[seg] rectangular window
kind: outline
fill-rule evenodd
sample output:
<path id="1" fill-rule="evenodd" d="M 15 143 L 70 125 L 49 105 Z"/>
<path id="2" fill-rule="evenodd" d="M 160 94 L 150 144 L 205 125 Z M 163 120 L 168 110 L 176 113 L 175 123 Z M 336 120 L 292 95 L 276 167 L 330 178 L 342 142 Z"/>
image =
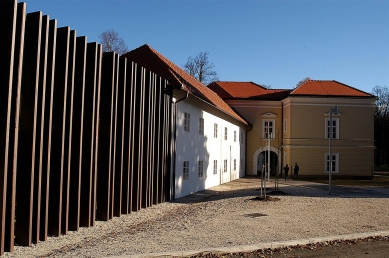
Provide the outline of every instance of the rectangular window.
<path id="1" fill-rule="evenodd" d="M 273 119 L 264 119 L 263 122 L 263 132 L 262 137 L 266 139 L 270 138 L 274 138 L 275 137 L 274 132 L 275 124 L 275 120 Z"/>
<path id="2" fill-rule="evenodd" d="M 339 139 L 339 118 L 333 118 L 332 121 L 332 131 L 331 133 L 331 128 L 330 119 L 328 118 L 326 118 L 326 139 L 329 139 L 331 135 L 332 139 Z"/>
<path id="3" fill-rule="evenodd" d="M 203 118 L 199 118 L 199 133 L 200 135 L 204 135 L 204 119 Z"/>
<path id="4" fill-rule="evenodd" d="M 224 163 L 224 173 L 227 173 L 227 161 L 225 158 Z"/>
<path id="5" fill-rule="evenodd" d="M 234 142 L 236 142 L 236 133 L 238 132 L 234 131 Z"/>
<path id="6" fill-rule="evenodd" d="M 183 180 L 185 180 L 189 179 L 189 161 L 184 161 L 183 164 Z"/>
<path id="7" fill-rule="evenodd" d="M 234 163 L 233 170 L 236 171 L 236 159 L 234 159 Z"/>
<path id="8" fill-rule="evenodd" d="M 184 131 L 189 132 L 190 130 L 190 114 L 185 112 L 184 115 Z"/>
<path id="9" fill-rule="evenodd" d="M 214 160 L 213 165 L 213 174 L 217 174 L 217 160 Z"/>
<path id="10" fill-rule="evenodd" d="M 227 131 L 228 133 L 227 129 L 228 131 L 227 127 L 225 127 L 224 136 L 224 140 L 227 140 Z"/>
<path id="11" fill-rule="evenodd" d="M 198 161 L 198 177 L 203 177 L 203 161 Z"/>
<path id="12" fill-rule="evenodd" d="M 339 173 L 338 167 L 339 163 L 339 153 L 332 153 L 332 159 L 330 162 L 330 157 L 329 153 L 326 153 L 325 156 L 325 172 L 328 173 L 329 173 L 330 169 L 332 169 L 331 172 L 332 173 Z"/>
<path id="13" fill-rule="evenodd" d="M 216 123 L 214 123 L 214 138 L 217 138 L 218 132 L 218 124 Z"/>

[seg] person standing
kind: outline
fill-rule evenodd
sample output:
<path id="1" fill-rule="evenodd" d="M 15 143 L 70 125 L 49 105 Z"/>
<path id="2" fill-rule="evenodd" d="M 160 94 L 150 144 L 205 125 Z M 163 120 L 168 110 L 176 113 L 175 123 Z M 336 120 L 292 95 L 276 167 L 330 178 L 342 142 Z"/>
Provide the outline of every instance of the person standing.
<path id="1" fill-rule="evenodd" d="M 294 180 L 298 180 L 298 177 L 299 167 L 297 163 L 295 163 L 294 170 L 294 174 L 293 178 Z"/>
<path id="2" fill-rule="evenodd" d="M 284 168 L 285 178 L 285 182 L 288 178 L 288 176 L 289 168 L 287 163 L 286 166 Z"/>

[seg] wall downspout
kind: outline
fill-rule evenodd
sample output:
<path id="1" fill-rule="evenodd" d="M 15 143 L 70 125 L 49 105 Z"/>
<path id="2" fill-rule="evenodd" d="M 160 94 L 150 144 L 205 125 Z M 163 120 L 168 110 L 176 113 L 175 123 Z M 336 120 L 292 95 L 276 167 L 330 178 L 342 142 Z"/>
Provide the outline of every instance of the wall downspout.
<path id="1" fill-rule="evenodd" d="M 177 129 L 177 105 L 178 103 L 187 99 L 189 95 L 189 91 L 187 91 L 186 94 L 186 96 L 182 98 L 175 101 L 174 104 L 173 123 L 173 166 L 172 164 L 173 170 L 172 176 L 173 178 L 173 187 L 172 200 L 175 200 L 175 196 L 176 178 L 176 144 L 177 132 L 176 127 Z"/>
<path id="2" fill-rule="evenodd" d="M 281 138 L 281 151 L 280 149 L 281 155 L 280 153 L 281 157 L 280 168 L 279 174 L 282 175 L 283 168 L 285 164 L 282 163 L 284 162 L 283 160 L 284 152 L 283 147 L 284 135 L 285 131 L 284 124 L 284 112 L 283 107 L 284 109 L 284 104 L 281 100 L 282 107 L 282 111 L 281 114 L 282 124 L 281 131 L 282 131 L 280 136 Z"/>

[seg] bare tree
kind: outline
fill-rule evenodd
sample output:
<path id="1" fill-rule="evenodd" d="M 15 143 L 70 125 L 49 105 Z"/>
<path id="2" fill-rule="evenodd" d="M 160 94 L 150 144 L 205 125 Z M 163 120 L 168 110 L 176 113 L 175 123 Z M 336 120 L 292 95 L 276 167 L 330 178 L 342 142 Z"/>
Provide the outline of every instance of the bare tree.
<path id="1" fill-rule="evenodd" d="M 193 57 L 189 57 L 185 65 L 184 66 L 185 71 L 197 79 L 201 82 L 206 85 L 214 81 L 218 81 L 217 72 L 213 70 L 215 66 L 214 65 L 213 63 L 208 60 L 208 52 L 200 52 L 197 56 Z"/>
<path id="2" fill-rule="evenodd" d="M 119 36 L 118 32 L 112 29 L 107 29 L 107 30 L 103 32 L 98 36 L 100 40 L 101 45 L 102 43 L 103 52 L 115 52 L 120 55 L 122 55 L 128 52 L 128 48 L 124 41 L 122 37 Z"/>
<path id="3" fill-rule="evenodd" d="M 389 164 L 389 137 L 388 133 L 389 129 L 389 88 L 386 86 L 375 86 L 372 91 L 372 92 L 377 98 L 375 105 L 374 114 L 374 128 L 375 152 L 375 164 L 379 166 L 383 164 Z"/>
<path id="4" fill-rule="evenodd" d="M 310 77 L 307 77 L 297 83 L 296 87 L 295 88 L 299 87 L 299 86 L 305 82 L 305 81 L 310 80 Z"/>

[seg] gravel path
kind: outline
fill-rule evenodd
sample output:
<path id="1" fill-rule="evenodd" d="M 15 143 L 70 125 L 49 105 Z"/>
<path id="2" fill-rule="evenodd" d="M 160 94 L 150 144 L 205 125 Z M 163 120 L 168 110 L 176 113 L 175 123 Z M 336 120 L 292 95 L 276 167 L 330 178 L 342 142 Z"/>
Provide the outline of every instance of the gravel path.
<path id="1" fill-rule="evenodd" d="M 316 188 L 295 185 L 289 181 L 280 181 L 280 190 L 288 195 L 277 196 L 279 201 L 263 201 L 253 200 L 259 193 L 258 189 L 260 184 L 258 178 L 244 178 L 178 199 L 174 202 L 161 204 L 127 215 L 115 218 L 108 222 L 96 222 L 96 227 L 82 228 L 77 232 L 71 232 L 67 235 L 56 237 L 50 237 L 47 241 L 28 247 L 16 246 L 14 252 L 5 254 L 5 257 L 95 257 L 155 253 L 174 251 L 203 249 L 210 247 L 221 247 L 257 244 L 263 242 L 279 241 L 385 230 L 389 230 L 389 195 L 385 198 L 348 198 L 348 196 L 329 196 L 327 191 Z M 254 213 L 260 216 L 254 218 L 247 216 Z"/>

